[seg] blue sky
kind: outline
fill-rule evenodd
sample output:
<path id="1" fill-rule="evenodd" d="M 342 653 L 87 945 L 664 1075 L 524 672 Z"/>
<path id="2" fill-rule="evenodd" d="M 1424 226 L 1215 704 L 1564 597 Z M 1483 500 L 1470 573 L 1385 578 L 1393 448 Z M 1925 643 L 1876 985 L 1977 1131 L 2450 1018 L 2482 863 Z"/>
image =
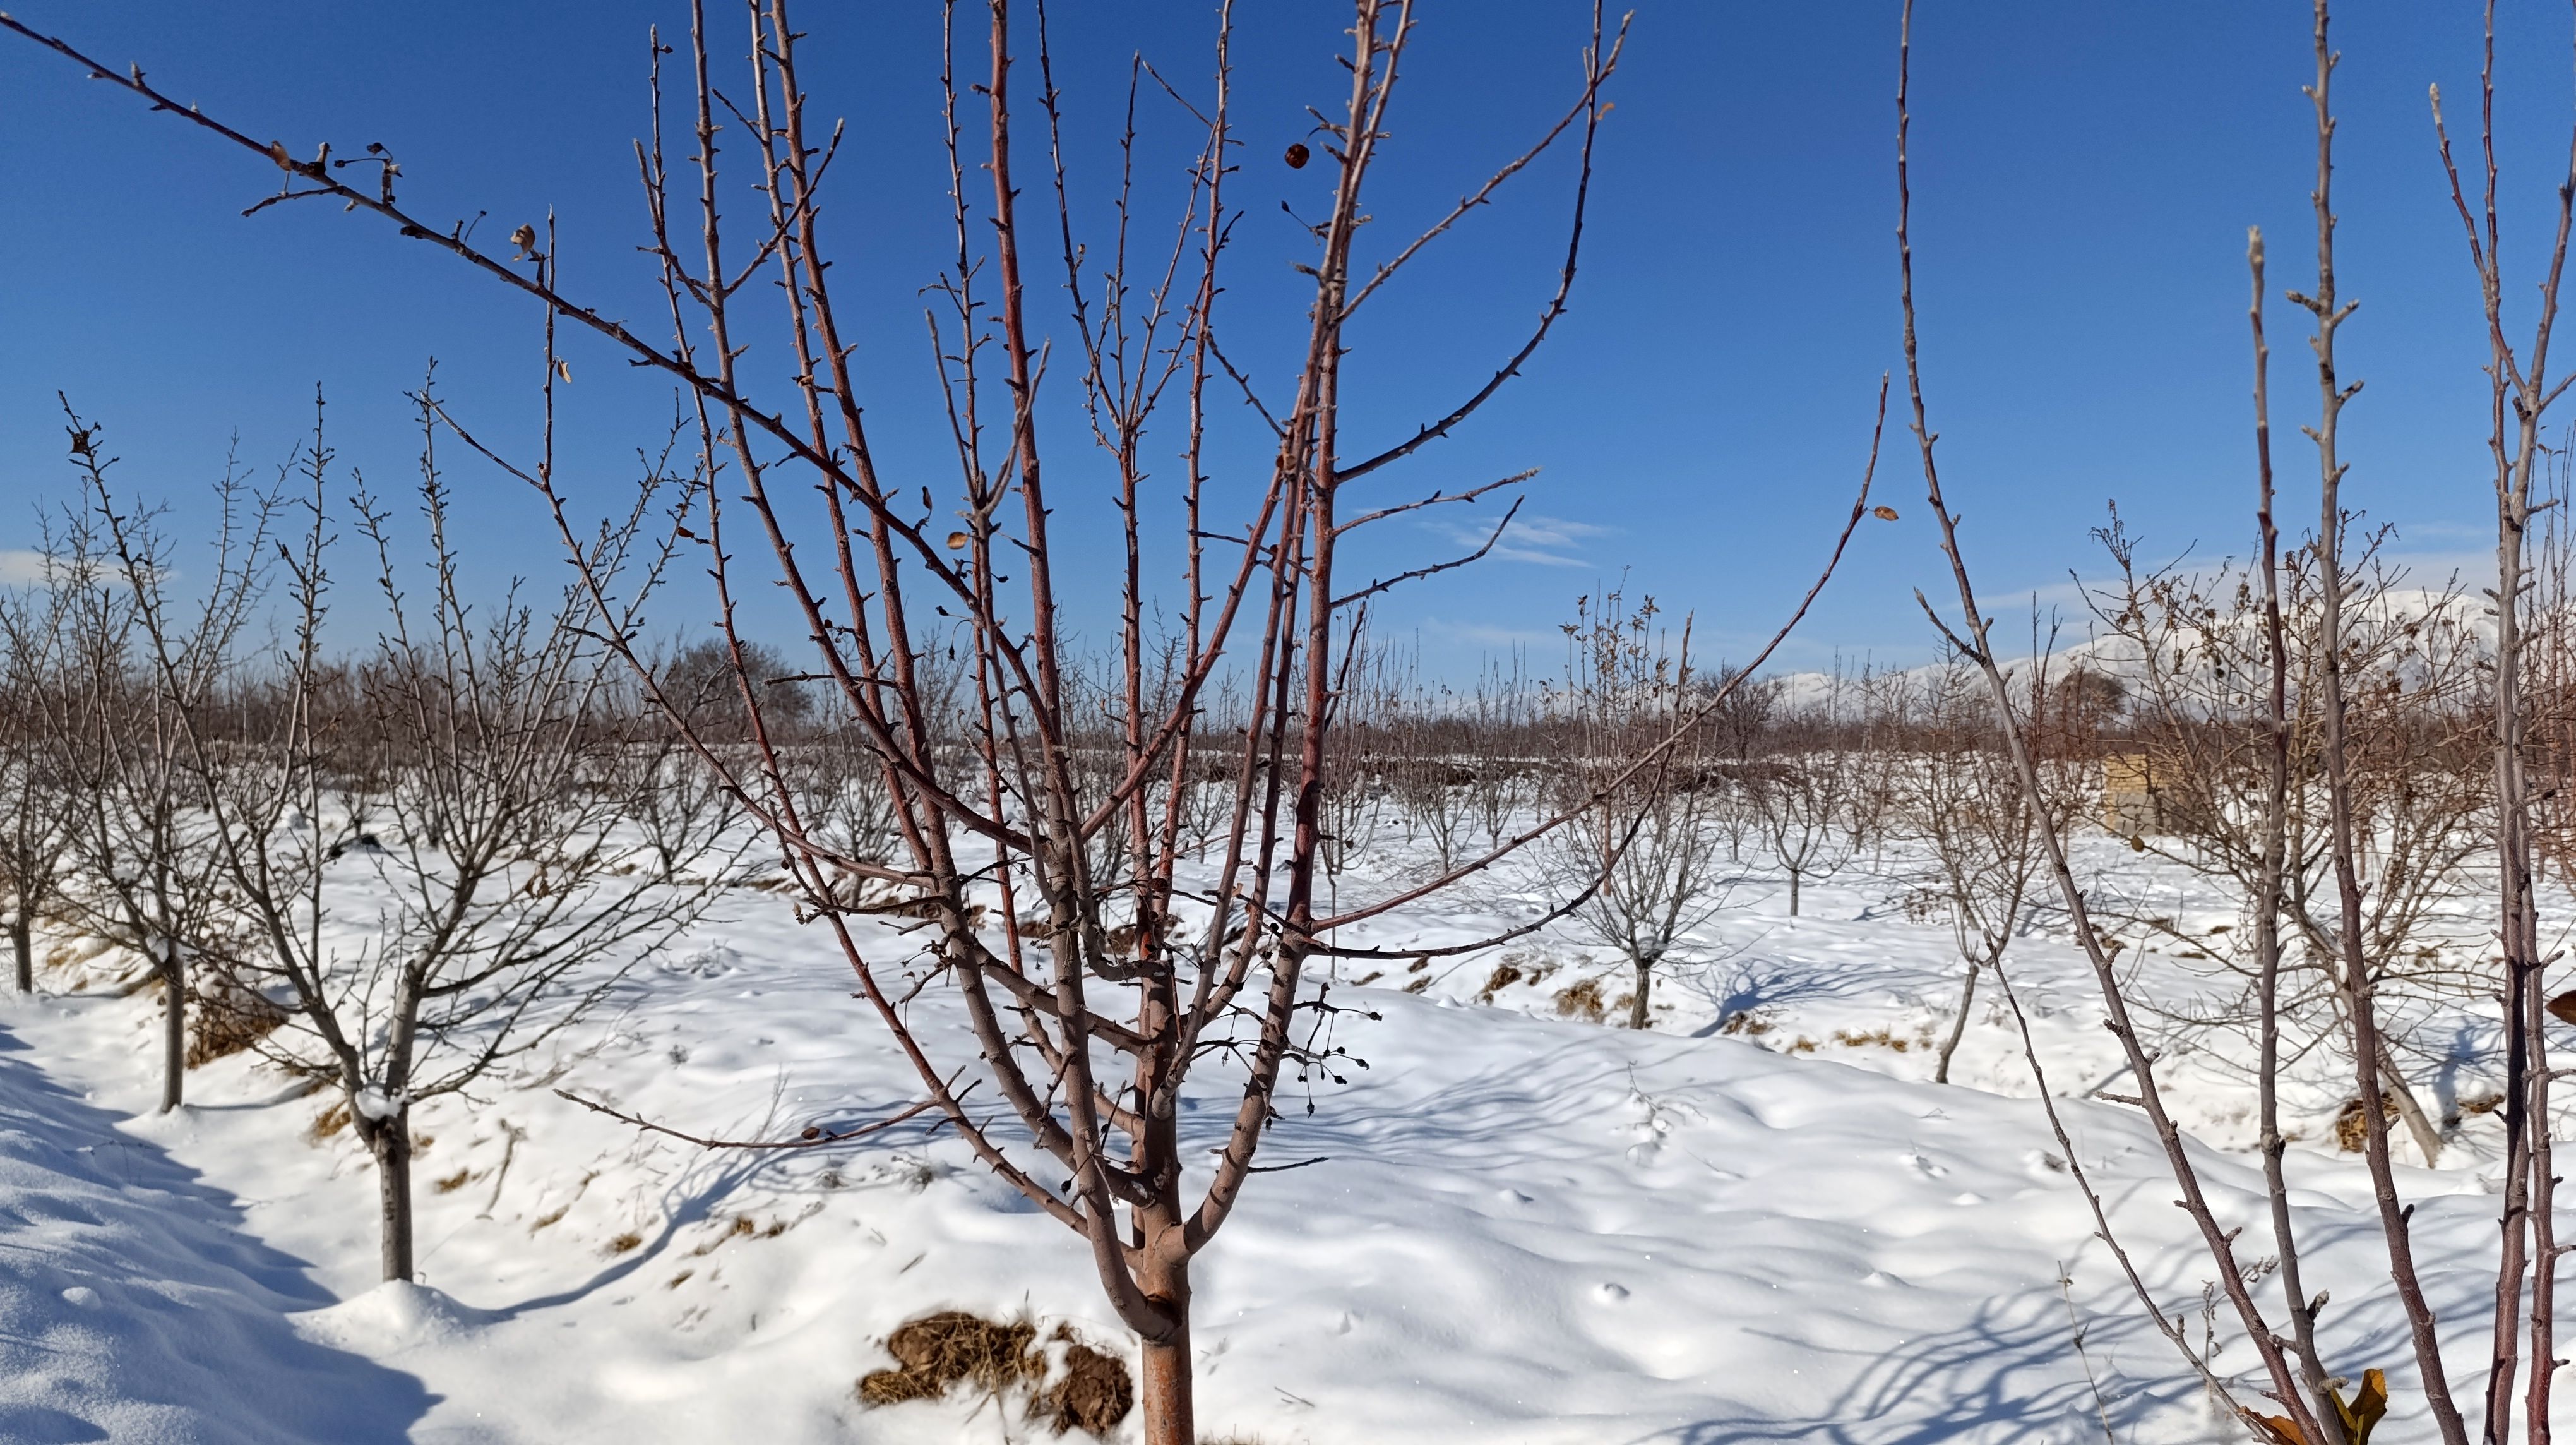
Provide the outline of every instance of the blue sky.
<path id="1" fill-rule="evenodd" d="M 1584 270 L 1560 334 L 1487 414 L 1382 485 L 1389 499 L 1538 468 L 1517 534 L 1484 563 L 1401 593 L 1379 620 L 1453 675 L 1522 640 L 1548 659 L 1577 593 L 1606 578 L 1697 616 L 1702 649 L 1746 651 L 1805 587 L 1859 475 L 1879 373 L 1896 365 L 1893 0 L 1760 5 L 1644 0 L 1604 134 Z M 1987 592 L 2064 591 L 2112 498 L 2157 553 L 2238 551 L 2251 529 L 2244 227 L 2265 226 L 2277 292 L 2312 278 L 2307 7 L 2289 3 L 1924 2 L 1916 20 L 1916 243 L 1927 380 L 1949 483 Z M 278 206 L 243 219 L 276 174 L 11 38 L 0 54 L 0 550 L 32 542 L 35 504 L 67 495 L 56 390 L 109 427 L 127 488 L 168 499 L 181 532 L 205 525 L 201 496 L 233 437 L 255 466 L 283 459 L 327 389 L 338 453 L 383 489 L 404 483 L 416 448 L 403 395 L 431 356 L 461 417 L 514 447 L 534 434 L 535 313 L 454 262 L 326 205 Z M 14 12 L 296 151 L 384 142 L 405 165 L 405 201 L 438 218 L 486 214 L 493 237 L 551 208 L 562 220 L 567 285 L 640 322 L 653 315 L 630 142 L 644 130 L 645 25 L 685 23 L 671 3 L 369 5 L 15 0 Z M 2474 563 L 2485 537 L 2483 332 L 2472 273 L 2433 151 L 2426 85 L 2474 125 L 2476 7 L 2377 0 L 2338 17 L 2343 285 L 2363 305 L 2346 334 L 2346 372 L 2369 383 L 2346 419 L 2351 496 L 2436 571 Z M 949 239 L 938 133 L 936 6 L 805 4 L 815 110 L 851 125 L 826 219 L 859 303 L 871 421 L 898 480 L 950 476 L 919 311 Z M 1356 338 L 1350 445 L 1400 436 L 1471 388 L 1512 348 L 1553 285 L 1570 171 L 1551 156 L 1383 298 Z M 1587 13 L 1565 0 L 1426 5 L 1374 206 L 1386 242 L 1435 215 L 1545 125 L 1573 92 Z M 1290 173 L 1276 155 L 1337 92 L 1340 7 L 1304 0 L 1242 7 L 1238 116 L 1246 141 L 1229 347 L 1275 376 L 1297 335 L 1294 228 L 1278 208 L 1319 196 L 1322 167 Z M 1132 52 L 1203 95 L 1213 10 L 1200 0 L 1058 0 L 1057 37 L 1079 187 L 1105 179 Z M 1872 526 L 1785 660 L 1922 657 L 1932 640 L 1909 595 L 1941 578 L 1908 441 L 1893 423 L 1878 492 L 1904 519 Z M 2526 303 L 2567 153 L 2570 48 L 2563 9 L 2515 2 L 2506 8 L 2502 105 L 2510 294 Z M 564 470 L 587 502 L 608 508 L 670 410 L 669 391 L 586 342 L 571 349 Z M 481 580 L 555 575 L 541 515 L 514 483 L 455 461 Z M 1095 558 L 1113 523 L 1060 366 L 1049 432 L 1057 501 L 1073 544 Z M 2301 312 L 2273 306 L 2278 450 L 2294 516 L 2313 494 L 2313 460 L 2291 425 L 2314 410 Z M 1452 521 L 1391 527 L 1353 561 L 1365 572 L 1455 550 Z M 1184 138 L 1149 106 L 1146 201 L 1168 198 Z M 1106 597 L 1078 578 L 1076 613 L 1106 624 Z"/>

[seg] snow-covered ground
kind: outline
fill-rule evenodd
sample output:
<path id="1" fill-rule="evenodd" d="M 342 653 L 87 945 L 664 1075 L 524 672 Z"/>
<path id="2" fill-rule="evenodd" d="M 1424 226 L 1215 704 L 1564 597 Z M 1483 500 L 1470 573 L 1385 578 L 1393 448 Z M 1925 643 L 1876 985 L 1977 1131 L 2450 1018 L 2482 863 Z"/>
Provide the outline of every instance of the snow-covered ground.
<path id="1" fill-rule="evenodd" d="M 74 1097 L 45 1077 L 20 1040 L 0 1032 L 0 1330 L 0 1440 L 26 1445 L 95 1441 L 204 1442 L 208 1445 L 389 1445 L 432 1403 L 418 1379 L 355 1354 L 314 1343 L 290 1325 L 288 1312 L 311 1312 L 332 1302 L 299 1263 L 246 1231 L 241 1205 L 154 1142 L 117 1128 L 125 1119 Z"/>
<path id="2" fill-rule="evenodd" d="M 1363 1068 L 1290 1092 L 1264 1160 L 1312 1165 L 1262 1176 L 1195 1272 L 1201 1430 L 1267 1442 L 2088 1441 L 2236 1439 L 2123 1291 L 2049 1131 L 2008 1019 L 1979 1002 L 1949 1088 L 1926 1082 L 1958 974 L 1947 927 L 1906 917 L 1886 865 L 1809 888 L 1803 918 L 1757 883 L 1703 932 L 1648 1034 L 1558 1016 L 1557 992 L 1602 967 L 1564 931 L 1453 964 L 1341 966 L 1345 993 L 1381 1016 L 1339 1024 Z M 783 1155 L 712 1153 L 640 1132 L 556 1097 L 558 1086 L 690 1131 L 742 1137 L 874 1118 L 919 1097 L 820 930 L 800 929 L 778 898 L 743 890 L 681 943 L 642 963 L 620 1001 L 523 1076 L 417 1115 L 421 1289 L 377 1288 L 373 1173 L 347 1130 L 316 1132 L 327 1103 L 244 1055 L 198 1069 L 184 1113 L 155 1118 L 154 1003 L 113 994 L 114 955 L 47 970 L 38 999 L 0 1004 L 0 1024 L 25 1047 L 0 1053 L 1 1439 L 687 1443 L 1025 1441 L 1044 1433 L 989 1401 L 861 1407 L 853 1391 L 896 1324 L 935 1308 L 1027 1317 L 1124 1348 L 1077 1240 L 981 1173 L 952 1137 L 911 1126 L 854 1145 Z M 2382 1439 L 2414 1436 L 2421 1409 L 2357 1160 L 2328 1146 L 2291 1155 L 2311 1286 L 2333 1291 L 2323 1334 L 2339 1369 L 2387 1368 L 2398 1395 Z M 2199 1326 L 2206 1270 L 2137 1110 L 2079 1097 L 2061 1107 L 2157 1292 Z M 2470 1117 L 2440 1171 L 2402 1170 L 2434 1301 L 2452 1321 L 2473 1319 L 2494 1237 L 2484 1118 Z M 2248 1133 L 2243 1087 L 2222 1041 L 2173 1031 L 2170 1073 L 2224 1217 L 2268 1253 Z M 2059 1094 L 2121 1091 L 2077 954 L 2044 930 L 2016 944 L 2011 964 Z M 1473 937 L 1528 915 L 1541 895 L 1509 878 L 1344 941 L 1395 950 Z M 2102 839 L 2087 868 L 2196 930 L 2226 915 L 2178 872 Z M 1422 866 L 1393 830 L 1341 884 L 1345 900 Z M 2179 998 L 2202 986 L 2191 960 L 2136 949 L 2142 982 Z M 2310 1139 L 2324 1139 L 2339 1094 L 2323 1079 L 2292 1101 Z M 934 1044 L 963 1036 L 934 994 L 915 1007 Z M 1220 1133 L 1226 1079 L 1209 1075 L 1204 1134 Z M 2464 1324 L 2450 1331 L 2463 1378 L 2482 1348 Z M 2231 1370 L 2255 1364 L 2241 1338 L 2218 1357 Z M 900 956 L 899 919 L 871 936 Z"/>

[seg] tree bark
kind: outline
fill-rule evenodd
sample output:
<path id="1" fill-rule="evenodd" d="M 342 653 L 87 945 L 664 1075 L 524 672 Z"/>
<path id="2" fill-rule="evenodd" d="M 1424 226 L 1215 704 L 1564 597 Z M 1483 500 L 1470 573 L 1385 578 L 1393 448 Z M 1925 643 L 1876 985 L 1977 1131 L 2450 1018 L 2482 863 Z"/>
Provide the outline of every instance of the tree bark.
<path id="1" fill-rule="evenodd" d="M 32 920 L 30 910 L 22 900 L 12 919 L 11 936 L 14 957 L 16 988 L 22 994 L 33 992 Z"/>
<path id="2" fill-rule="evenodd" d="M 2426 1113 L 2402 1075 L 2383 1049 L 2381 1075 L 2383 1093 L 2393 1106 L 2422 1154 L 2425 1168 L 2436 1167 L 2444 1146 L 2440 1132 Z"/>
<path id="3" fill-rule="evenodd" d="M 1143 1445 L 1198 1445 L 1194 1419 L 1193 1370 L 1189 1332 L 1190 1292 L 1187 1255 L 1164 1259 L 1149 1257 L 1142 1282 L 1148 1297 L 1168 1306 L 1174 1325 L 1166 1338 L 1142 1340 L 1140 1394 Z"/>
<path id="4" fill-rule="evenodd" d="M 410 1178 L 412 1144 L 406 1111 L 382 1123 L 368 1141 L 378 1173 L 381 1229 L 381 1270 L 383 1279 L 409 1281 L 414 1277 L 413 1246 L 413 1217 Z"/>
<path id="5" fill-rule="evenodd" d="M 1650 1001 L 1650 989 L 1654 960 L 1642 958 L 1634 961 L 1635 979 L 1628 1026 L 1635 1031 L 1643 1031 L 1650 1027 L 1649 1007 Z"/>
<path id="6" fill-rule="evenodd" d="M 1938 1084 L 1949 1084 L 1949 1071 L 1954 1053 L 1962 1039 L 1975 995 L 1980 966 L 1972 959 L 1968 966 L 1957 1017 L 1950 1033 L 1939 1051 L 1934 1082 Z"/>
<path id="7" fill-rule="evenodd" d="M 1792 870 L 1789 875 L 1789 888 L 1788 899 L 1790 916 L 1795 917 L 1799 915 L 1800 909 L 1801 881 L 1800 874 Z"/>
<path id="8" fill-rule="evenodd" d="M 173 1112 L 184 1103 L 184 1081 L 186 1057 L 185 1020 L 185 973 L 179 946 L 174 942 L 166 942 L 166 959 L 159 961 L 158 969 L 164 984 L 164 1048 L 165 1078 L 159 1113 Z"/>

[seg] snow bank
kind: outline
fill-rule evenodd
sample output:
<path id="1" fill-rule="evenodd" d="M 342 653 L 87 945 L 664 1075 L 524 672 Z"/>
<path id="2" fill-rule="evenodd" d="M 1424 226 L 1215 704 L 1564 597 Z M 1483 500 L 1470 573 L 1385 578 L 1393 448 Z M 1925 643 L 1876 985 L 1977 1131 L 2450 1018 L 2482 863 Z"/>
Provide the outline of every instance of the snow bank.
<path id="1" fill-rule="evenodd" d="M 244 1234 L 238 1207 L 154 1145 L 117 1133 L 115 1117 L 72 1097 L 30 1066 L 24 1044 L 0 1032 L 0 1351 L 0 1440 L 25 1445 L 96 1441 L 220 1445 L 367 1445 L 402 1441 L 432 1401 L 416 1379 L 298 1337 L 281 1312 L 328 1302 L 296 1261 Z"/>

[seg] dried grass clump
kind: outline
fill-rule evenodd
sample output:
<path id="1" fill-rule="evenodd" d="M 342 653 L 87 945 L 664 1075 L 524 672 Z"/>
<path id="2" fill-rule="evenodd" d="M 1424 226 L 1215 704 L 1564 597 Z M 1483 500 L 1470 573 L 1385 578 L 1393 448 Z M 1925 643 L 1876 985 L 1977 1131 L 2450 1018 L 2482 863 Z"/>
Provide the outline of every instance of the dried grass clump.
<path id="1" fill-rule="evenodd" d="M 1520 984 L 1538 986 L 1559 970 L 1560 964 L 1542 951 L 1524 950 L 1505 954 L 1501 959 L 1477 996 L 1479 1003 L 1492 1004 L 1501 989 Z"/>
<path id="2" fill-rule="evenodd" d="M 222 979 L 213 987 L 200 992 L 195 1001 L 197 1006 L 191 1018 L 185 1063 L 190 1070 L 247 1050 L 278 1029 L 288 1018 L 287 1012 L 251 988 Z"/>
<path id="3" fill-rule="evenodd" d="M 1756 1011 L 1742 1010 L 1728 1016 L 1719 1031 L 1722 1035 L 1732 1036 L 1755 1037 L 1769 1033 L 1774 1027 L 1773 1023 Z"/>
<path id="4" fill-rule="evenodd" d="M 1907 1052 L 1912 1045 L 1912 1040 L 1897 1035 L 1884 1025 L 1873 1032 L 1866 1033 L 1843 1030 L 1837 1030 L 1834 1034 L 1835 1041 L 1848 1047 L 1876 1046 L 1889 1048 L 1900 1053 Z"/>
<path id="5" fill-rule="evenodd" d="M 303 1135 L 309 1144 L 318 1146 L 345 1130 L 352 1121 L 351 1111 L 345 1101 L 330 1104 L 319 1114 Z"/>
<path id="6" fill-rule="evenodd" d="M 64 943 L 46 949 L 42 962 L 47 969 L 67 970 L 92 961 L 113 950 L 114 942 L 102 936 L 84 935 Z M 66 929 L 74 929 L 78 926 L 70 920 L 49 920 Z"/>
<path id="7" fill-rule="evenodd" d="M 2334 1122 L 2334 1131 L 2337 1142 L 2343 1152 L 2360 1153 L 2366 1151 L 2367 1133 L 2363 1101 L 2355 1098 L 2345 1101 Z M 2399 1110 L 2393 1098 L 2382 1095 L 2382 1113 L 2384 1121 L 2393 1122 L 2399 1118 Z"/>
<path id="8" fill-rule="evenodd" d="M 1564 1017 L 1580 1018 L 1597 1023 L 1604 1018 L 1605 1004 L 1600 981 L 1586 978 L 1554 993 L 1555 1012 Z"/>
<path id="9" fill-rule="evenodd" d="M 1026 1320 L 991 1321 L 964 1311 L 942 1311 L 907 1321 L 890 1335 L 885 1346 L 900 1368 L 869 1373 L 857 1383 L 859 1400 L 872 1407 L 940 1398 L 962 1384 L 995 1397 L 1022 1396 L 1027 1419 L 1049 1425 L 1058 1435 L 1079 1429 L 1104 1439 L 1134 1410 L 1134 1381 L 1123 1359 L 1085 1344 L 1067 1327 L 1058 1325 L 1049 1342 L 1064 1344 L 1062 1373 L 1050 1381 L 1048 1352 L 1038 1347 L 1036 1328 Z"/>
<path id="10" fill-rule="evenodd" d="M 1067 1346 L 1065 1375 L 1041 1394 L 1038 1403 L 1058 1435 L 1077 1428 L 1103 1438 L 1127 1416 L 1134 1406 L 1134 1386 L 1125 1361 L 1077 1342 Z"/>
<path id="11" fill-rule="evenodd" d="M 891 1333 L 886 1346 L 901 1368 L 874 1372 L 860 1379 L 856 1390 L 863 1403 L 876 1406 L 940 1397 L 957 1384 L 965 1381 L 997 1395 L 1043 1378 L 1046 1362 L 1033 1348 L 1037 1331 L 1026 1321 L 993 1322 L 964 1311 L 941 1311 L 908 1321 Z"/>

